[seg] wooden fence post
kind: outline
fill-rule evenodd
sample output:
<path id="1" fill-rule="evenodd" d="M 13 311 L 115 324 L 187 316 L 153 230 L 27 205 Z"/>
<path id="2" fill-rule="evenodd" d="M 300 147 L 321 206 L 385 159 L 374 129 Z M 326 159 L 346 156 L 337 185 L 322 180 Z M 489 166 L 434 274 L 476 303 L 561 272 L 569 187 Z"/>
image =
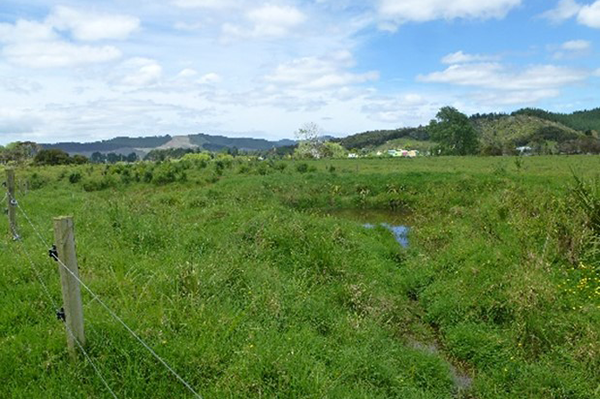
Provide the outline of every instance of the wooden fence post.
<path id="1" fill-rule="evenodd" d="M 67 338 L 68 348 L 72 355 L 75 356 L 75 338 L 83 347 L 85 344 L 83 310 L 82 304 L 77 261 L 75 247 L 73 217 L 66 216 L 54 218 L 54 231 L 56 250 L 59 261 L 58 267 L 61 279 L 62 293 L 65 320 L 67 331 Z"/>
<path id="2" fill-rule="evenodd" d="M 10 234 L 16 241 L 19 237 L 17 230 L 16 213 L 16 207 L 17 207 L 15 195 L 15 184 L 14 169 L 10 168 L 6 168 L 6 173 L 7 193 L 8 191 L 7 200 L 8 214 Z"/>

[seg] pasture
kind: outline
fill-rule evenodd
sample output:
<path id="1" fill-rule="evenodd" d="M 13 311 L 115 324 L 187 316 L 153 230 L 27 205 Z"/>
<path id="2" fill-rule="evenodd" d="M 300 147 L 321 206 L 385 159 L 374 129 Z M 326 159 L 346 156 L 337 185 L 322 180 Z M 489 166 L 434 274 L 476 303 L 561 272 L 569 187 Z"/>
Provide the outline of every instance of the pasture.
<path id="1" fill-rule="evenodd" d="M 17 201 L 42 237 L 38 236 L 22 213 L 18 214 L 19 243 L 11 240 L 6 219 L 1 223 L 5 232 L 0 244 L 0 374 L 2 398 L 102 398 L 111 396 L 85 356 L 72 362 L 66 349 L 64 329 L 25 254 L 29 254 L 55 302 L 61 299 L 57 267 L 41 241 L 53 242 L 52 217 L 74 215 L 80 278 L 162 358 L 204 398 L 258 397 L 313 398 L 592 398 L 600 395 L 600 157 L 594 156 L 516 158 L 442 157 L 437 158 L 294 161 L 262 161 L 241 158 L 191 159 L 176 162 L 17 168 Z M 191 397 L 191 392 L 155 359 L 87 292 L 83 292 L 87 354 L 119 398 Z M 401 247 L 385 227 L 364 228 L 371 214 L 376 224 L 390 220 L 410 227 L 408 248 Z"/>

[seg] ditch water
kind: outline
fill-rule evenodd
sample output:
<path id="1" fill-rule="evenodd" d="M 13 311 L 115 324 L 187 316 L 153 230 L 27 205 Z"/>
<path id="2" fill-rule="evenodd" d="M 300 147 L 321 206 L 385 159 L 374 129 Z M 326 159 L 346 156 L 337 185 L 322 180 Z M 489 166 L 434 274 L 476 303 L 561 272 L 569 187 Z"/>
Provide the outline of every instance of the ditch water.
<path id="1" fill-rule="evenodd" d="M 410 228 L 405 224 L 410 217 L 409 213 L 401 213 L 383 210 L 367 210 L 346 209 L 342 210 L 335 210 L 325 213 L 328 215 L 355 221 L 362 224 L 366 229 L 373 229 L 379 226 L 386 228 L 392 232 L 397 242 L 404 248 L 409 247 L 409 236 Z M 473 382 L 473 378 L 446 360 L 455 387 L 456 393 L 459 397 L 461 392 L 467 391 L 471 386 Z M 415 340 L 411 340 L 408 345 L 414 349 L 444 358 L 440 351 L 437 342 L 427 344 Z"/>
<path id="2" fill-rule="evenodd" d="M 364 228 L 373 229 L 379 226 L 383 227 L 392 232 L 397 242 L 404 248 L 409 247 L 409 240 L 408 235 L 411 229 L 404 224 L 408 216 L 406 213 L 401 213 L 383 210 L 366 210 L 347 209 L 343 210 L 336 210 L 327 212 L 327 214 L 333 216 L 351 220 L 362 223 Z"/>

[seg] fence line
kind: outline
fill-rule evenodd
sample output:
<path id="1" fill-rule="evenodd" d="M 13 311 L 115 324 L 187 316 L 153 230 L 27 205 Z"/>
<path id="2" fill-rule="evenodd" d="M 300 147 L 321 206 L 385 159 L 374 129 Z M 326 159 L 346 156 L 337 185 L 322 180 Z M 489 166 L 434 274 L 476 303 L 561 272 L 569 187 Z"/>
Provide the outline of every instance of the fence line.
<path id="1" fill-rule="evenodd" d="M 34 231 L 40 240 L 46 248 L 49 248 L 50 246 L 47 240 L 45 240 L 39 231 L 40 230 L 36 227 L 20 204 L 17 200 L 11 197 L 11 199 L 16 205 L 20 211 Z M 6 194 L 9 195 L 9 193 Z"/>
<path id="2" fill-rule="evenodd" d="M 65 322 L 65 326 L 68 332 L 71 336 L 73 340 L 85 356 L 86 360 L 90 363 L 94 370 L 112 396 L 116 399 L 118 399 L 117 395 L 116 395 L 107 382 L 103 377 L 99 369 L 93 361 L 79 341 L 74 335 L 69 326 Z"/>
<path id="3" fill-rule="evenodd" d="M 99 303 L 104 309 L 128 331 L 137 341 L 177 379 L 197 398 L 202 399 L 202 396 L 164 360 L 137 334 L 112 310 L 106 304 L 97 294 L 74 273 L 53 253 L 49 255 L 76 280 L 83 286 L 85 290 L 89 292 L 93 299 Z M 17 206 L 28 222 L 42 243 L 48 248 L 50 245 L 43 237 L 20 204 L 16 202 Z M 76 338 L 74 342 L 78 342 Z"/>
<path id="4" fill-rule="evenodd" d="M 53 307 L 57 312 L 59 308 L 57 303 L 52 296 L 47 286 L 43 280 L 40 272 L 33 260 L 25 248 L 23 244 L 20 240 L 17 240 L 21 251 L 29 261 L 30 265 L 48 298 L 52 304 Z M 68 332 L 73 338 L 73 339 L 84 355 L 86 359 L 91 365 L 95 371 L 99 378 L 110 393 L 115 399 L 118 399 L 116 395 L 102 375 L 99 369 L 87 352 L 79 342 L 74 336 L 69 326 L 65 322 L 65 326 Z"/>

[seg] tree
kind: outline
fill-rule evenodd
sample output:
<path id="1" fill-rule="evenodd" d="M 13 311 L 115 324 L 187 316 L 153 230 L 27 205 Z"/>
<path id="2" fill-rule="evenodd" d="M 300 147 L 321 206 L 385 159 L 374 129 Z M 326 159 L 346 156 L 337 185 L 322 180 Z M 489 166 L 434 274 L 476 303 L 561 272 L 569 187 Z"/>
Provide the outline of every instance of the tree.
<path id="1" fill-rule="evenodd" d="M 89 159 L 83 155 L 79 154 L 77 154 L 72 157 L 72 163 L 77 164 L 87 164 L 89 161 Z"/>
<path id="2" fill-rule="evenodd" d="M 432 139 L 438 143 L 438 151 L 440 155 L 467 155 L 476 154 L 478 149 L 478 141 L 477 134 L 468 117 L 453 107 L 447 106 L 440 109 L 435 119 L 430 122 L 428 129 Z"/>
<path id="3" fill-rule="evenodd" d="M 321 136 L 322 130 L 316 123 L 310 122 L 302 126 L 299 130 L 295 132 L 295 137 L 298 139 L 299 143 L 298 147 L 295 152 L 296 155 L 301 158 L 321 158 L 321 146 L 322 148 Z"/>
<path id="4" fill-rule="evenodd" d="M 322 144 L 321 151 L 321 156 L 325 158 L 347 158 L 348 151 L 343 147 L 340 144 L 329 141 Z"/>
<path id="5" fill-rule="evenodd" d="M 107 162 L 111 164 L 113 164 L 123 160 L 123 158 L 121 154 L 112 153 L 112 152 L 107 154 Z"/>
<path id="6" fill-rule="evenodd" d="M 138 159 L 138 157 L 136 153 L 135 152 L 131 152 L 126 158 L 126 161 L 130 163 L 136 162 Z"/>
<path id="7" fill-rule="evenodd" d="M 69 156 L 65 151 L 58 149 L 49 149 L 45 150 L 42 150 L 38 152 L 34 159 L 34 163 L 38 165 L 63 165 L 68 164 L 72 161 Z"/>
<path id="8" fill-rule="evenodd" d="M 28 141 L 24 142 L 15 142 L 7 144 L 6 147 L 0 147 L 0 163 L 5 163 L 10 161 L 19 162 L 23 162 L 28 160 L 32 158 L 43 148 L 35 142 Z"/>
<path id="9" fill-rule="evenodd" d="M 94 163 L 105 163 L 106 159 L 106 156 L 100 152 L 96 151 L 97 152 L 92 153 L 91 158 L 91 162 Z"/>

